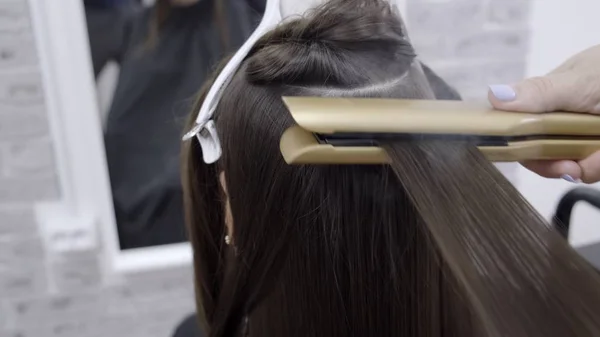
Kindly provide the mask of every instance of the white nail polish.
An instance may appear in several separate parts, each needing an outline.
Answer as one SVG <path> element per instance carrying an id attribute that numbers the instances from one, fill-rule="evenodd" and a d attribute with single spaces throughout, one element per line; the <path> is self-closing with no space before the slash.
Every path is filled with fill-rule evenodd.
<path id="1" fill-rule="evenodd" d="M 567 174 L 565 174 L 561 176 L 561 180 L 562 179 L 569 182 L 574 183 L 579 183 L 582 181 L 579 179 L 575 179 L 571 176 Z"/>
<path id="2" fill-rule="evenodd" d="M 508 85 L 490 85 L 489 88 L 492 93 L 497 99 L 501 101 L 506 102 L 514 101 L 516 98 L 516 93 L 512 87 Z"/>

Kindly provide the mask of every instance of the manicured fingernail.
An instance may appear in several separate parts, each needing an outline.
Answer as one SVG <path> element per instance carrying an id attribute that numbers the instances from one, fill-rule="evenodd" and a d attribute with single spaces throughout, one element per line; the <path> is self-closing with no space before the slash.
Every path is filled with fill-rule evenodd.
<path id="1" fill-rule="evenodd" d="M 567 174 L 565 174 L 561 176 L 562 179 L 569 182 L 574 183 L 579 183 L 582 181 L 578 179 L 575 179 L 571 176 Z"/>
<path id="2" fill-rule="evenodd" d="M 514 101 L 516 98 L 516 94 L 514 90 L 511 86 L 507 85 L 490 85 L 489 88 L 492 93 L 498 100 L 506 102 Z"/>

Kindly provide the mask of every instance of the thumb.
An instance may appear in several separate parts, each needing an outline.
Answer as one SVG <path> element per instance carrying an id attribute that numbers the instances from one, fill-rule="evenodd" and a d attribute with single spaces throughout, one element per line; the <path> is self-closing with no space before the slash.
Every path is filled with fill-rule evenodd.
<path id="1" fill-rule="evenodd" d="M 581 179 L 586 183 L 595 183 L 600 181 L 600 152 L 596 152 L 587 158 L 584 159 L 579 162 L 582 171 L 582 175 Z"/>
<path id="2" fill-rule="evenodd" d="M 534 77 L 512 85 L 492 85 L 489 87 L 488 98 L 493 107 L 500 110 L 537 113 L 561 110 L 577 111 L 581 102 L 575 99 L 582 96 L 576 94 L 576 85 L 577 78 L 570 72 L 562 72 L 540 77 Z"/>

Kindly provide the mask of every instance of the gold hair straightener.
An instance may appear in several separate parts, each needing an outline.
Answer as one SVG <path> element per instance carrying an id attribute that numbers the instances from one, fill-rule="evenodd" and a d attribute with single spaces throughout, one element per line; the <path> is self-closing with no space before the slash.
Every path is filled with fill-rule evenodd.
<path id="1" fill-rule="evenodd" d="M 432 139 L 470 142 L 476 145 L 489 160 L 496 162 L 566 159 L 578 160 L 600 150 L 600 116 L 571 113 L 555 113 L 533 114 L 497 111 L 487 106 L 457 101 L 443 101 L 355 98 L 284 97 L 283 100 L 297 124 L 283 132 L 279 147 L 287 164 L 379 164 L 390 163 L 387 154 L 378 144 L 383 140 L 423 140 Z"/>

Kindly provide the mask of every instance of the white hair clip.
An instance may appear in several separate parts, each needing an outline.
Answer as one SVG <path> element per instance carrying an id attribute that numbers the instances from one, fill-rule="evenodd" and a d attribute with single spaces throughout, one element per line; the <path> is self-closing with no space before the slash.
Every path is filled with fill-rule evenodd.
<path id="1" fill-rule="evenodd" d="M 326 2 L 328 0 L 267 0 L 265 12 L 259 25 L 247 40 L 234 55 L 221 72 L 208 92 L 206 97 L 201 107 L 194 127 L 183 136 L 184 141 L 191 139 L 195 136 L 198 140 L 202 150 L 204 162 L 208 164 L 216 162 L 220 157 L 222 153 L 222 149 L 213 118 L 213 115 L 225 89 L 244 60 L 254 45 L 261 37 L 274 28 L 285 18 L 294 15 L 302 15 L 311 9 Z M 405 0 L 387 0 L 397 5 Z"/>

